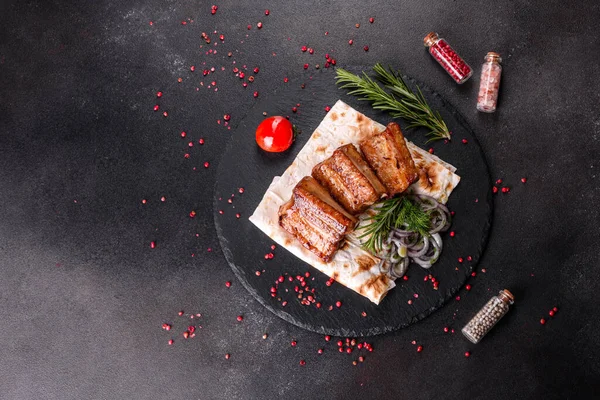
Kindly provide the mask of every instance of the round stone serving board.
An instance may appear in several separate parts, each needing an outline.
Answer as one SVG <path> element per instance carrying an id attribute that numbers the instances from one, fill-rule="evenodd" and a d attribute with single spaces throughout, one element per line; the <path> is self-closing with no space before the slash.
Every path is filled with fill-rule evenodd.
<path id="1" fill-rule="evenodd" d="M 408 280 L 396 279 L 396 285 L 377 306 L 366 298 L 336 282 L 330 287 L 326 286 L 327 276 L 297 258 L 280 246 L 271 251 L 272 240 L 248 220 L 274 177 L 282 174 L 326 115 L 325 106 L 332 106 L 339 99 L 384 125 L 393 120 L 387 115 L 373 110 L 367 102 L 358 101 L 335 85 L 333 69 L 315 71 L 282 85 L 276 92 L 262 95 L 236 126 L 236 114 L 232 116 L 231 140 L 224 153 L 217 172 L 214 207 L 214 219 L 222 250 L 230 266 L 243 285 L 261 304 L 281 318 L 298 326 L 318 333 L 349 337 L 377 335 L 405 327 L 429 315 L 455 296 L 480 259 L 487 241 L 492 218 L 492 185 L 485 157 L 472 131 L 454 108 L 434 92 L 420 85 L 430 106 L 439 111 L 454 135 L 450 143 L 439 141 L 427 144 L 424 129 L 405 129 L 406 123 L 398 119 L 406 138 L 425 149 L 433 148 L 436 155 L 455 166 L 462 180 L 453 192 L 447 205 L 455 214 L 451 229 L 457 233 L 452 239 L 447 232 L 443 234 L 444 246 L 440 260 L 428 271 L 413 263 L 407 272 Z M 255 129 L 264 118 L 263 111 L 270 115 L 289 115 L 291 120 L 302 132 L 288 151 L 276 154 L 264 152 L 255 144 Z M 289 282 L 287 276 L 303 275 L 310 271 L 309 286 L 315 288 L 315 296 L 322 308 L 301 305 L 294 290 L 299 281 Z M 287 274 L 286 281 L 277 289 L 280 300 L 271 297 L 270 290 L 278 276 Z M 439 290 L 434 290 L 431 280 L 423 281 L 431 273 L 439 282 Z M 265 259 L 265 254 L 274 253 L 273 259 Z M 347 68 L 354 72 L 360 72 L 362 68 Z M 292 107 L 299 105 L 297 113 L 292 113 Z M 338 309 L 334 304 L 339 300 L 343 305 Z M 243 194 L 239 193 L 239 188 L 244 188 Z M 457 260 L 461 257 L 465 260 L 461 263 Z M 227 202 L 233 194 L 232 203 Z"/>

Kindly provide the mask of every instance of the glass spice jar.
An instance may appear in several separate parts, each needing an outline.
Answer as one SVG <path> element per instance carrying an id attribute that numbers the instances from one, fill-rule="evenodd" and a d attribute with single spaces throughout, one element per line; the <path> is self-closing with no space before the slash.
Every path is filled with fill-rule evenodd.
<path id="1" fill-rule="evenodd" d="M 485 61 L 482 66 L 479 91 L 477 101 L 477 110 L 483 112 L 492 113 L 496 111 L 499 88 L 501 78 L 502 68 L 500 64 L 502 60 L 499 54 L 495 52 L 488 52 L 484 59 Z"/>
<path id="2" fill-rule="evenodd" d="M 465 326 L 462 330 L 463 335 L 474 344 L 477 344 L 491 329 L 509 310 L 509 305 L 514 304 L 514 297 L 510 291 L 505 289 L 500 291 L 498 296 L 492 297 L 483 307 Z"/>
<path id="3" fill-rule="evenodd" d="M 450 46 L 443 38 L 439 38 L 437 33 L 431 32 L 425 36 L 424 41 L 425 46 L 429 48 L 429 52 L 448 73 L 459 85 L 467 81 L 472 76 L 472 69 Z"/>

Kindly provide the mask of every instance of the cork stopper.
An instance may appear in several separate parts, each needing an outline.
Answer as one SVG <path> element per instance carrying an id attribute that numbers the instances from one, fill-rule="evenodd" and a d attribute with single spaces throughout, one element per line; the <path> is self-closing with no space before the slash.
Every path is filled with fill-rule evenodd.
<path id="1" fill-rule="evenodd" d="M 484 58 L 485 61 L 502 63 L 502 59 L 499 53 L 495 52 L 488 52 Z"/>
<path id="2" fill-rule="evenodd" d="M 424 38 L 424 44 L 426 47 L 430 47 L 435 44 L 435 43 L 439 38 L 437 33 L 435 32 L 429 32 Z"/>
<path id="3" fill-rule="evenodd" d="M 509 290 L 505 289 L 501 291 L 500 290 L 499 295 L 500 299 L 506 303 L 512 305 L 514 302 L 514 297 L 512 293 Z"/>

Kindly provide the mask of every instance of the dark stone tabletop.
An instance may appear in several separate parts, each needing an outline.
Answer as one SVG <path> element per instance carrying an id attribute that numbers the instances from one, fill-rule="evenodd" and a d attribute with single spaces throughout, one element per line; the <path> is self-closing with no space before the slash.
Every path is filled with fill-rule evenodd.
<path id="1" fill-rule="evenodd" d="M 355 399 L 397 398 L 574 399 L 591 398 L 600 390 L 598 288 L 600 114 L 600 36 L 596 28 L 600 10 L 598 2 L 516 1 L 326 2 L 218 1 L 216 15 L 211 15 L 211 3 L 194 1 L 7 1 L 0 2 L 0 338 L 0 399 Z M 502 179 L 511 192 L 495 194 L 493 223 L 488 244 L 468 290 L 422 321 L 395 332 L 368 338 L 374 352 L 338 353 L 336 344 L 281 320 L 258 303 L 238 282 L 222 254 L 212 218 L 217 166 L 236 126 L 259 97 L 277 96 L 309 79 L 317 63 L 323 68 L 327 52 L 339 65 L 391 64 L 436 91 L 463 115 L 483 147 L 493 179 Z M 472 345 L 459 333 L 463 325 L 498 289 L 510 288 L 518 299 L 510 312 L 479 345 Z M 461 87 L 456 85 L 424 50 L 421 38 L 432 29 L 440 33 L 475 69 L 474 77 Z M 479 68 L 488 50 L 502 54 L 504 71 L 498 112 L 490 116 L 475 111 Z M 237 67 L 256 79 L 245 88 L 232 70 Z M 188 326 L 194 326 L 193 339 L 181 336 Z M 303 44 L 316 50 L 314 55 L 301 52 Z M 553 318 L 547 314 L 554 305 L 559 309 Z M 362 354 L 365 362 L 351 365 Z"/>

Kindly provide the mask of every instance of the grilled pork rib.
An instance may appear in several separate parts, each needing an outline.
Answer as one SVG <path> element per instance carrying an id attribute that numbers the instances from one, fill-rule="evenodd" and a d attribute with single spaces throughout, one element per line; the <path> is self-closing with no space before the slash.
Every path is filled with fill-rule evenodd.
<path id="1" fill-rule="evenodd" d="M 382 197 L 386 192 L 386 188 L 371 169 L 352 143 L 338 148 L 333 152 L 332 156 L 315 166 L 312 171 L 312 176 L 324 187 L 328 190 L 332 197 L 336 200 L 352 215 L 360 214 Z"/>
<path id="2" fill-rule="evenodd" d="M 392 122 L 388 124 L 386 129 L 382 132 L 376 134 L 360 142 L 360 148 L 369 165 L 375 170 L 377 176 L 386 187 L 388 195 L 393 196 L 403 192 L 413 183 L 419 179 L 419 175 L 409 151 L 402 133 L 398 124 Z"/>
<path id="3" fill-rule="evenodd" d="M 325 262 L 329 262 L 338 248 L 340 243 L 344 237 L 355 225 L 356 219 L 345 211 L 314 178 L 307 176 L 302 179 L 293 190 L 291 199 L 279 208 L 279 222 L 280 226 L 301 242 L 303 246 L 315 254 Z"/>

